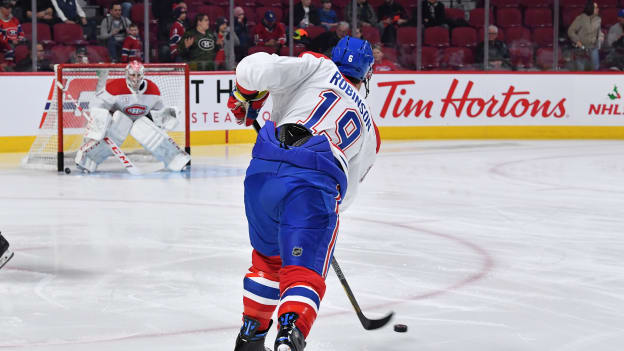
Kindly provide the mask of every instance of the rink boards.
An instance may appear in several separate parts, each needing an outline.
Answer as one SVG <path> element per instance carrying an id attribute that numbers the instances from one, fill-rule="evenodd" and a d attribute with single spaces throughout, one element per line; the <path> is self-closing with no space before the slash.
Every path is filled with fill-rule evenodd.
<path id="1" fill-rule="evenodd" d="M 370 85 L 369 103 L 374 120 L 380 128 L 383 139 L 624 139 L 624 76 L 619 74 L 539 73 L 535 73 L 431 72 L 400 72 L 374 75 Z M 51 74 L 0 74 L 0 94 L 4 103 L 0 119 L 0 152 L 23 152 L 28 150 L 43 116 L 49 106 L 48 98 L 53 79 Z M 191 145 L 252 142 L 256 136 L 252 130 L 237 125 L 225 105 L 234 79 L 233 72 L 197 72 L 190 75 L 190 107 Z M 272 104 L 270 98 L 260 115 L 265 119 L 269 119 Z"/>

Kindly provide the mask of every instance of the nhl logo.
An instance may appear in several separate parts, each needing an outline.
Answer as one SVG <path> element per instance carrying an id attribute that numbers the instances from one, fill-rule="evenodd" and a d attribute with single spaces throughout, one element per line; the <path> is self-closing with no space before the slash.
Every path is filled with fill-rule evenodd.
<path id="1" fill-rule="evenodd" d="M 302 255 L 303 249 L 300 247 L 294 247 L 292 251 L 292 256 L 299 257 Z"/>

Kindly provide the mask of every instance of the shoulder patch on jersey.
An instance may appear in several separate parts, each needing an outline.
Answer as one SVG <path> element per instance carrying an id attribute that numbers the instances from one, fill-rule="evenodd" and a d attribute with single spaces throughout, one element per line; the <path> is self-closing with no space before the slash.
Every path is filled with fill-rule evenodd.
<path id="1" fill-rule="evenodd" d="M 308 54 L 313 56 L 317 58 L 323 58 L 329 60 L 329 57 L 326 56 L 322 54 L 316 52 L 310 51 L 304 51 L 298 56 L 300 57 L 304 56 L 302 55 Z"/>
<path id="2" fill-rule="evenodd" d="M 147 83 L 147 87 L 144 93 L 142 94 L 149 95 L 160 95 L 160 92 L 158 86 L 153 82 L 151 80 L 145 79 L 145 80 Z"/>
<path id="3" fill-rule="evenodd" d="M 119 95 L 132 94 L 128 87 L 127 86 L 125 78 L 116 78 L 118 79 L 113 79 L 108 81 L 106 85 L 106 90 L 109 94 L 114 95 Z"/>

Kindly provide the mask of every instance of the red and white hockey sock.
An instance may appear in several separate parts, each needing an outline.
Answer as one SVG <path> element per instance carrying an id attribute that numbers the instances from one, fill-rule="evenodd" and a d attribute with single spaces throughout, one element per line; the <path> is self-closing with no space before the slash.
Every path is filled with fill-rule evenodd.
<path id="1" fill-rule="evenodd" d="M 280 295 L 279 282 L 279 271 L 281 267 L 281 260 L 279 256 L 268 257 L 261 254 L 254 250 L 252 254 L 252 265 L 249 270 L 244 279 L 244 293 L 243 295 L 244 315 L 255 319 L 260 322 L 259 330 L 264 330 L 268 328 L 272 315 L 278 304 Z"/>
<path id="2" fill-rule="evenodd" d="M 321 301 L 324 295 L 326 287 L 324 279 L 317 273 L 307 268 L 296 266 L 288 266 L 280 269 L 280 290 L 282 291 L 280 299 L 280 306 L 278 312 L 278 316 L 288 312 L 292 312 L 297 313 L 299 317 L 296 322 L 297 328 L 307 337 L 317 316 Z"/>

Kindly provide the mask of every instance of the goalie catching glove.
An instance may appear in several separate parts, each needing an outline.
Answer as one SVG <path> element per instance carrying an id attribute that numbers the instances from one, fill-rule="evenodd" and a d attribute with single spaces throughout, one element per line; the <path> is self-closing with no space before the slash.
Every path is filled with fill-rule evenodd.
<path id="1" fill-rule="evenodd" d="M 174 106 L 172 107 L 166 107 L 160 110 L 151 110 L 150 114 L 155 125 L 165 130 L 173 130 L 176 126 L 182 116 L 182 111 Z"/>
<path id="2" fill-rule="evenodd" d="M 240 87 L 236 82 L 236 86 L 230 94 L 227 105 L 234 115 L 238 124 L 244 124 L 248 126 L 252 125 L 254 121 L 258 116 L 260 110 L 266 101 L 269 95 L 269 91 L 250 91 Z"/>

